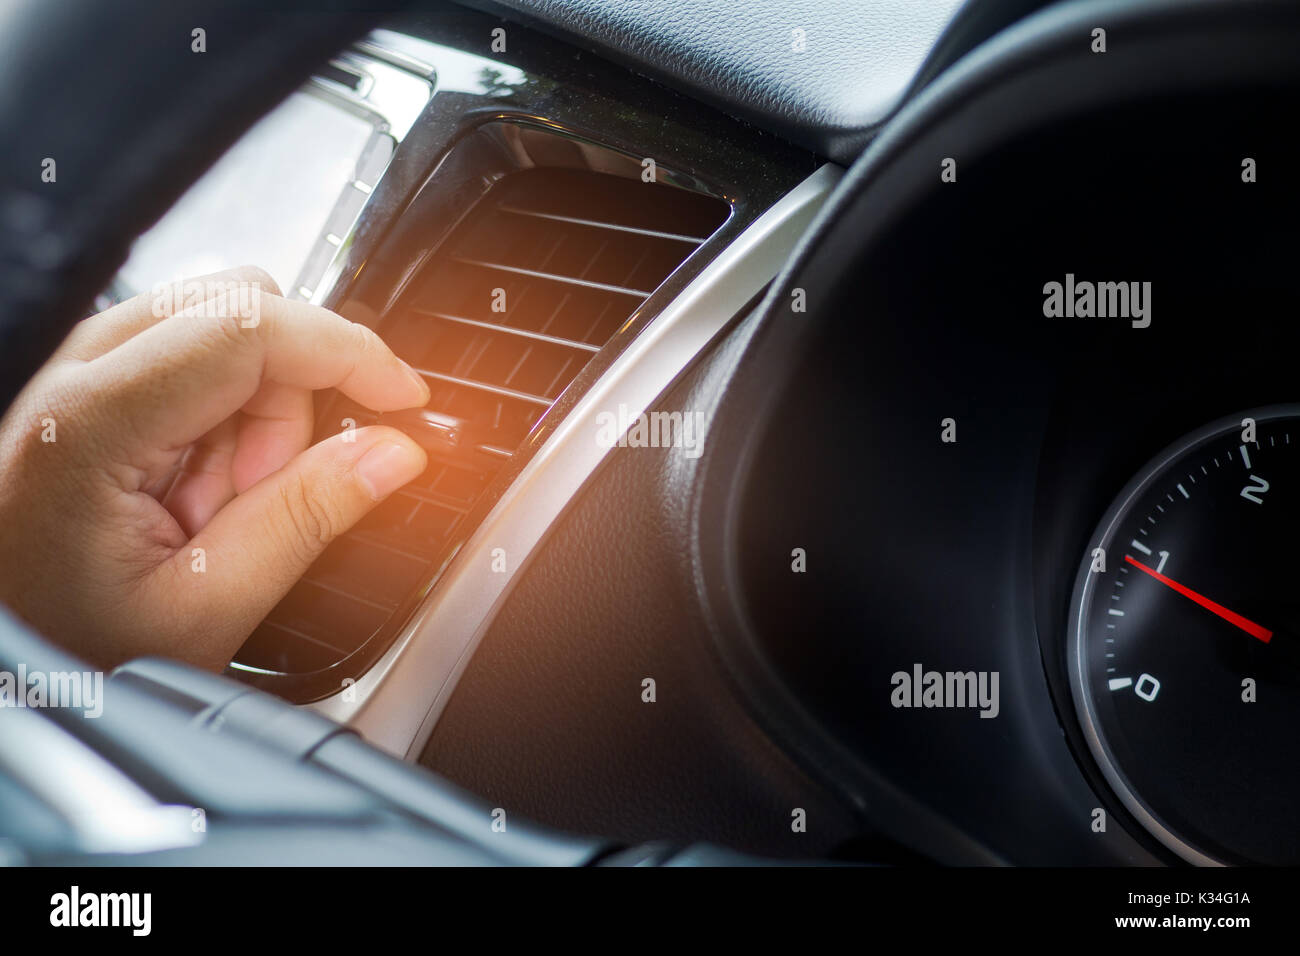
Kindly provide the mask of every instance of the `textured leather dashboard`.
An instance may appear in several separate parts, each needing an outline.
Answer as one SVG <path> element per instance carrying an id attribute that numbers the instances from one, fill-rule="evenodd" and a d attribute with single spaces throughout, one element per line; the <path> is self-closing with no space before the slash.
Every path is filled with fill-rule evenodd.
<path id="1" fill-rule="evenodd" d="M 631 844 L 660 839 L 685 844 L 706 841 L 769 857 L 823 857 L 866 825 L 843 804 L 812 781 L 762 731 L 736 697 L 709 646 L 692 585 L 688 509 L 693 472 L 680 456 L 664 449 L 618 449 L 557 525 L 530 564 L 472 659 L 420 758 L 422 764 L 508 811 L 573 832 L 597 832 Z M 702 409 L 739 356 L 745 336 L 742 325 L 661 402 L 662 410 Z M 811 824 L 799 834 L 790 827 L 792 808 L 803 808 Z M 656 681 L 657 697 L 652 705 L 643 700 L 643 679 Z"/>
<path id="2" fill-rule="evenodd" d="M 852 162 L 874 129 L 898 106 L 933 53 L 955 57 L 971 43 L 939 43 L 951 23 L 957 32 L 987 33 L 989 3 L 973 2 L 957 16 L 961 0 L 694 0 L 679 3 L 650 0 L 468 0 L 468 4 L 537 26 L 612 59 L 842 163 Z"/>

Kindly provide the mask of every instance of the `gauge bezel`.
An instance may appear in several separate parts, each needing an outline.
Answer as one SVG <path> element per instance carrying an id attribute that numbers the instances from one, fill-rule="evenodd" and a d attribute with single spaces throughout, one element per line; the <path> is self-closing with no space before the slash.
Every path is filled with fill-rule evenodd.
<path id="1" fill-rule="evenodd" d="M 1108 555 L 1115 534 L 1136 503 L 1177 460 L 1241 427 L 1242 420 L 1251 417 L 1257 424 L 1290 417 L 1300 418 L 1300 404 L 1277 404 L 1222 417 L 1178 439 L 1145 464 L 1112 502 L 1091 536 L 1072 591 L 1066 656 L 1070 687 L 1079 724 L 1092 756 L 1113 792 L 1138 822 L 1163 845 L 1185 861 L 1198 866 L 1224 866 L 1226 862 L 1198 849 L 1190 840 L 1174 831 L 1139 795 L 1115 760 L 1100 727 L 1088 681 L 1085 653 L 1087 616 L 1097 575 L 1091 571 L 1093 548 L 1102 547 Z"/>

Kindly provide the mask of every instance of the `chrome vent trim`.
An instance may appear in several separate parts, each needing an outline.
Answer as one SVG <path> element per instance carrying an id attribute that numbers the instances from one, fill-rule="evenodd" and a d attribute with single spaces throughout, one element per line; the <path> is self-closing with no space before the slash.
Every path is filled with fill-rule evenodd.
<path id="1" fill-rule="evenodd" d="M 374 33 L 334 59 L 306 84 L 302 91 L 343 109 L 369 122 L 374 129 L 348 181 L 341 190 L 287 296 L 318 302 L 328 289 L 327 277 L 341 249 L 347 246 L 362 210 L 386 170 L 396 150 L 434 94 L 436 74 L 430 65 L 383 46 L 381 34 Z"/>

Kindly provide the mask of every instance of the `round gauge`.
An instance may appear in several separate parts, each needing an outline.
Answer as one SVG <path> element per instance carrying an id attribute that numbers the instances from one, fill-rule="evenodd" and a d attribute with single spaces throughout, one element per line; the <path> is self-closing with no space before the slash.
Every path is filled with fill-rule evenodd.
<path id="1" fill-rule="evenodd" d="M 1076 707 L 1087 741 L 1108 782 L 1138 820 L 1175 853 L 1193 863 L 1300 864 L 1300 504 L 1300 405 L 1242 413 L 1191 434 L 1158 456 L 1124 489 L 1096 530 L 1074 591 L 1068 660 Z"/>

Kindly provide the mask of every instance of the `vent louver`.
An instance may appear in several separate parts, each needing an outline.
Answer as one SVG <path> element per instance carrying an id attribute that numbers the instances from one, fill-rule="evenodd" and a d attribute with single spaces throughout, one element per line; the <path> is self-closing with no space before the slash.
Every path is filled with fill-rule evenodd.
<path id="1" fill-rule="evenodd" d="M 421 477 L 389 498 L 331 546 L 255 632 L 236 657 L 236 667 L 280 674 L 304 674 L 331 669 L 400 624 L 472 529 L 468 518 L 486 487 L 579 372 L 643 302 L 726 218 L 730 207 L 720 200 L 679 188 L 585 170 L 535 168 L 509 174 L 489 188 L 427 260 L 376 328 L 396 353 L 426 376 L 432 392 L 424 412 L 379 416 L 337 395 L 320 418 L 331 425 L 351 416 L 361 426 L 381 421 L 404 429 L 429 449 L 430 466 Z"/>

